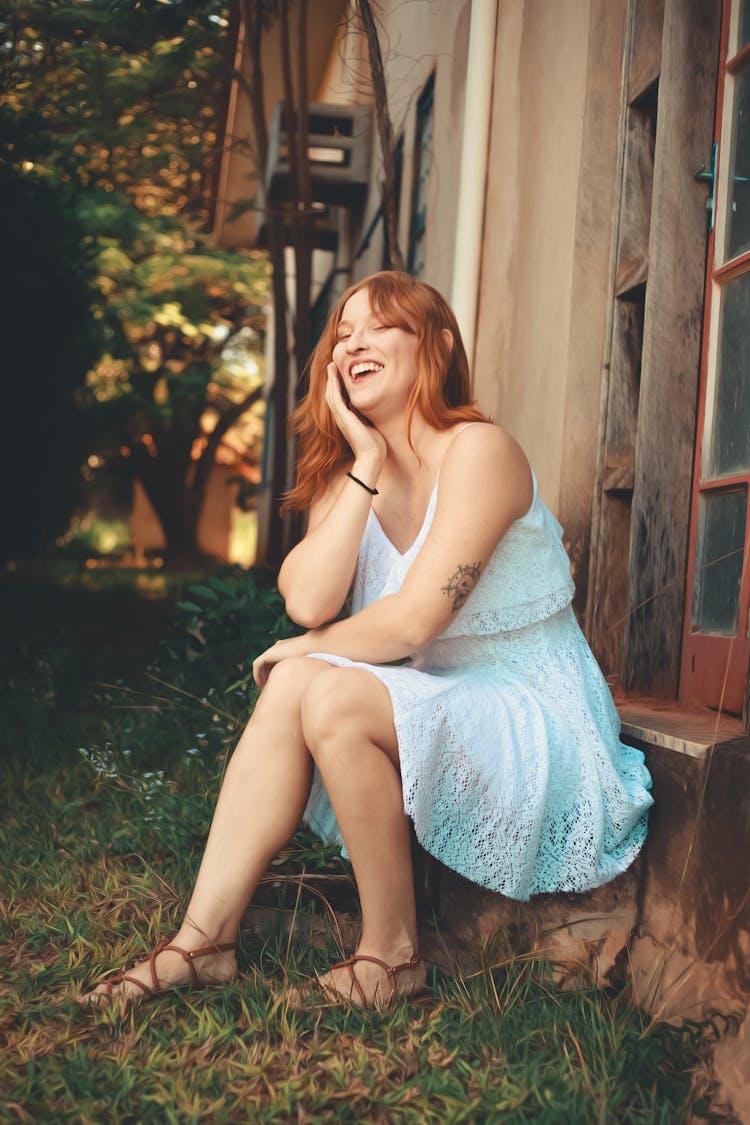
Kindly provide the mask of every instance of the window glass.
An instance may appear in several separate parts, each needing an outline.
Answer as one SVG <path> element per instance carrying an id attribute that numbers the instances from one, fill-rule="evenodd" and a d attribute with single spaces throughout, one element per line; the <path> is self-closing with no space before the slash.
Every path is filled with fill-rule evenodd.
<path id="1" fill-rule="evenodd" d="M 734 83 L 732 139 L 729 175 L 727 238 L 725 252 L 727 258 L 732 258 L 750 249 L 750 67 L 739 73 Z"/>
<path id="2" fill-rule="evenodd" d="M 723 290 L 720 334 L 710 435 L 708 445 L 710 453 L 703 471 L 703 479 L 709 479 L 750 470 L 750 272 L 726 283 Z"/>
<path id="3" fill-rule="evenodd" d="M 393 162 L 393 180 L 394 184 L 393 189 L 397 231 L 400 206 L 403 168 L 404 143 L 402 135 L 399 139 L 395 148 Z M 383 213 L 383 244 L 382 269 L 393 269 L 392 254 L 392 249 L 389 244 L 387 219 Z"/>
<path id="4" fill-rule="evenodd" d="M 739 33 L 737 49 L 738 51 L 750 41 L 750 0 L 741 0 L 739 7 Z"/>
<path id="5" fill-rule="evenodd" d="M 412 201 L 412 218 L 410 230 L 408 261 L 408 270 L 418 279 L 423 276 L 425 264 L 425 243 L 427 198 L 429 178 L 432 160 L 433 110 L 434 77 L 429 81 L 418 102 L 415 161 L 415 176 Z"/>
<path id="6" fill-rule="evenodd" d="M 706 492 L 701 495 L 699 504 L 695 575 L 692 606 L 692 631 L 733 636 L 737 631 L 747 504 L 747 488 L 741 488 L 719 492 Z"/>

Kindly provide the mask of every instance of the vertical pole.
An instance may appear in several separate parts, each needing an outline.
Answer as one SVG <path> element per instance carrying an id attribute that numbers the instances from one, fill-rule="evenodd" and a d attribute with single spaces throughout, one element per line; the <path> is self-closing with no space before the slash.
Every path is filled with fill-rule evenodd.
<path id="1" fill-rule="evenodd" d="M 456 233 L 451 304 L 457 318 L 471 368 L 473 360 L 479 285 L 489 143 L 497 12 L 497 0 L 472 0 L 468 56 L 458 202 L 458 217 Z"/>

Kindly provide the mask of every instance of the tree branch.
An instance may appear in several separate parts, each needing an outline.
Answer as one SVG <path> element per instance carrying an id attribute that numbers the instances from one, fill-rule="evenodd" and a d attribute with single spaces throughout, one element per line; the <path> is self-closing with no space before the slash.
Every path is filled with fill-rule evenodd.
<path id="1" fill-rule="evenodd" d="M 264 183 L 268 151 L 268 135 L 265 115 L 261 41 L 262 31 L 261 23 L 255 0 L 243 0 L 242 6 L 248 43 L 251 73 L 250 81 L 246 83 L 244 78 L 242 84 L 248 94 L 253 122 L 253 131 L 258 152 L 261 174 L 258 178 L 265 198 Z"/>
<path id="2" fill-rule="evenodd" d="M 298 154 L 297 165 L 298 177 L 297 186 L 295 232 L 296 287 L 295 306 L 295 353 L 297 372 L 296 399 L 300 400 L 307 391 L 305 372 L 311 346 L 311 316 L 312 260 L 315 218 L 311 212 L 312 190 L 309 150 L 309 84 L 307 58 L 307 24 L 308 0 L 297 0 L 297 66 L 298 92 L 296 141 Z"/>
<path id="3" fill-rule="evenodd" d="M 383 163 L 383 181 L 381 191 L 382 202 L 385 219 L 390 264 L 394 269 L 405 270 L 405 264 L 398 240 L 397 217 L 397 201 L 395 197 L 394 141 L 392 124 L 389 112 L 384 67 L 376 25 L 369 0 L 358 0 L 358 7 L 367 42 L 372 82 L 375 98 L 375 111 Z"/>
<path id="4" fill-rule="evenodd" d="M 284 112 L 287 149 L 290 166 L 293 200 L 299 199 L 300 190 L 300 172 L 298 142 L 298 116 L 295 104 L 295 97 L 291 63 L 291 49 L 289 23 L 288 0 L 280 0 L 279 10 L 281 61 L 283 82 Z M 300 98 L 304 94 L 300 90 Z"/>
<path id="5" fill-rule="evenodd" d="M 208 436 L 205 445 L 197 462 L 191 486 L 191 493 L 193 500 L 199 507 L 202 503 L 209 475 L 215 461 L 216 454 L 224 436 L 230 427 L 257 401 L 262 397 L 264 388 L 262 384 L 248 394 L 244 399 L 228 408 L 222 412 L 214 428 Z"/>

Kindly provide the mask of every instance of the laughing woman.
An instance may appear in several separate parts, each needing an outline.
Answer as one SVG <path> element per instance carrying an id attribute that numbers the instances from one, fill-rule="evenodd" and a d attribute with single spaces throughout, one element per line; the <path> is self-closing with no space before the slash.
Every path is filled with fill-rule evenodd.
<path id="1" fill-rule="evenodd" d="M 619 741 L 619 721 L 609 691 L 571 611 L 572 581 L 559 526 L 540 498 L 532 470 L 517 442 L 472 406 L 467 361 L 454 316 L 437 291 L 401 272 L 376 274 L 344 293 L 311 359 L 309 393 L 293 416 L 300 449 L 297 482 L 286 503 L 308 512 L 308 531 L 282 565 L 278 581 L 289 615 L 308 631 L 273 645 L 253 662 L 261 697 L 228 766 L 191 902 L 180 931 L 127 973 L 103 980 L 84 999 L 96 1003 L 117 995 L 124 1001 L 176 985 L 221 983 L 236 973 L 234 944 L 241 917 L 263 873 L 303 819 L 322 838 L 346 847 L 362 901 L 362 933 L 355 954 L 318 978 L 326 996 L 368 1005 L 420 990 L 426 977 L 418 946 L 410 845 L 411 823 L 422 846 L 446 865 L 476 883 L 521 901 L 541 892 L 578 892 L 600 885 L 624 871 L 638 853 L 646 833 L 650 780 L 641 753 Z M 334 621 L 351 591 L 352 614 Z"/>

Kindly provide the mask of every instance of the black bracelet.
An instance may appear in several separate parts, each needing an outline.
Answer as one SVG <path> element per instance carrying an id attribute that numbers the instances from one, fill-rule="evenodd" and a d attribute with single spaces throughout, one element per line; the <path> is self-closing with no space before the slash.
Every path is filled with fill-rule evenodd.
<path id="1" fill-rule="evenodd" d="M 376 488 L 372 488 L 366 484 L 351 472 L 347 471 L 346 475 L 373 496 L 377 496 L 379 493 Z"/>

